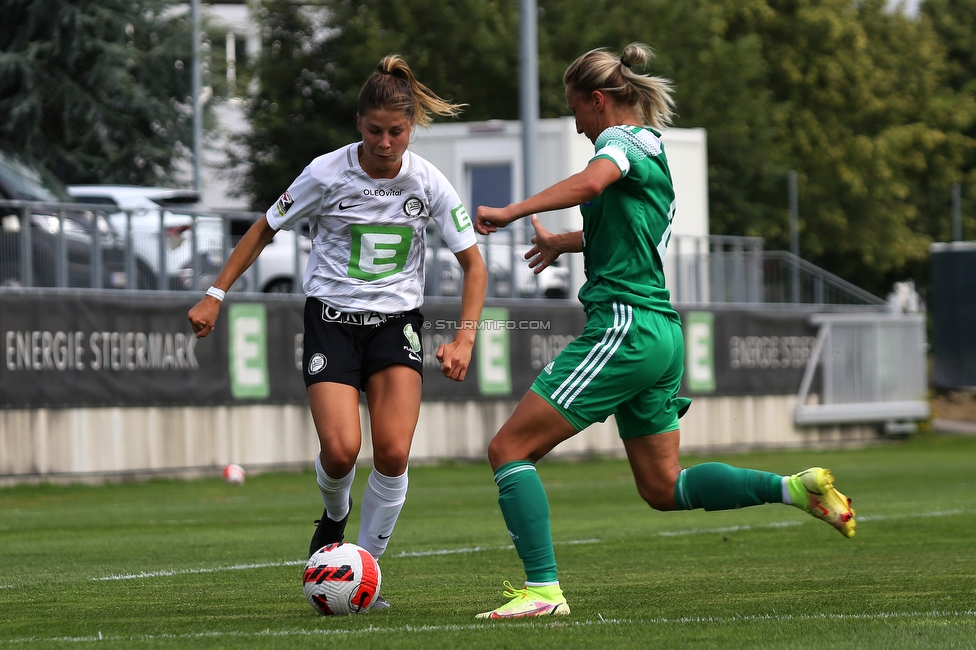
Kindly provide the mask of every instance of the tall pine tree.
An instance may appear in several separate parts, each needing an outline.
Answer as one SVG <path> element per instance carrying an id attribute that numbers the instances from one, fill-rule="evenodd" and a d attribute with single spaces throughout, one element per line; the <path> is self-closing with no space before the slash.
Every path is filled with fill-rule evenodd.
<path id="1" fill-rule="evenodd" d="M 0 16 L 0 138 L 34 155 L 67 183 L 118 183 L 157 184 L 171 180 L 174 159 L 186 154 L 191 136 L 190 79 L 192 26 L 185 12 L 175 11 L 163 0 L 1 0 Z"/>

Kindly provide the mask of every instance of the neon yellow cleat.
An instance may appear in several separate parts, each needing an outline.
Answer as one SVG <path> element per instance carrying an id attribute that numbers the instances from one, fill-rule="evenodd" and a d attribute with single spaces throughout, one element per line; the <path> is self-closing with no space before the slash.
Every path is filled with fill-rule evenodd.
<path id="1" fill-rule="evenodd" d="M 815 517 L 823 520 L 830 524 L 846 537 L 851 538 L 855 536 L 855 512 L 851 506 L 851 500 L 833 487 L 834 478 L 829 469 L 815 467 L 793 475 L 787 479 L 787 485 L 793 505 L 805 510 Z"/>
<path id="2" fill-rule="evenodd" d="M 484 619 L 494 619 L 552 615 L 567 615 L 571 612 L 569 606 L 558 584 L 541 587 L 524 587 L 520 589 L 516 589 L 506 580 L 504 584 L 506 590 L 503 595 L 511 600 L 506 604 L 492 611 L 477 614 L 475 618 Z"/>

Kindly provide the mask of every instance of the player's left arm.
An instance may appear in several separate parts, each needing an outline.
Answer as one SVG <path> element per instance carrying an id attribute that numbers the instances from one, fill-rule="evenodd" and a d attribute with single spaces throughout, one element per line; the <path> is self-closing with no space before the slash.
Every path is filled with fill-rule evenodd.
<path id="1" fill-rule="evenodd" d="M 487 281 L 487 269 L 477 244 L 454 254 L 463 270 L 460 323 L 453 342 L 439 346 L 435 356 L 441 364 L 441 371 L 447 377 L 456 381 L 463 381 L 470 362 L 478 325 L 486 293 Z"/>
<path id="2" fill-rule="evenodd" d="M 524 258 L 528 260 L 528 265 L 536 275 L 549 266 L 563 253 L 583 252 L 583 231 L 574 231 L 556 234 L 550 232 L 544 228 L 536 215 L 531 215 L 531 221 L 536 234 L 531 238 L 532 248 L 524 254 Z"/>
<path id="3" fill-rule="evenodd" d="M 613 183 L 621 179 L 622 173 L 618 165 L 610 158 L 601 156 L 592 159 L 584 170 L 567 178 L 520 202 L 510 204 L 503 208 L 479 206 L 476 213 L 475 228 L 480 234 L 488 234 L 508 225 L 518 219 L 531 214 L 569 208 L 588 202 L 600 194 Z"/>

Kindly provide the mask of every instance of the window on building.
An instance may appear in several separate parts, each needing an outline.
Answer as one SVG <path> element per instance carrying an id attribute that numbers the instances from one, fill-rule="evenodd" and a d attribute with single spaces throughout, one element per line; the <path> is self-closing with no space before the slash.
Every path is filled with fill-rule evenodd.
<path id="1" fill-rule="evenodd" d="M 470 194 L 469 212 L 474 213 L 479 205 L 498 207 L 505 206 L 512 202 L 512 165 L 508 163 L 497 163 L 499 164 L 473 165 L 468 167 L 468 175 Z"/>

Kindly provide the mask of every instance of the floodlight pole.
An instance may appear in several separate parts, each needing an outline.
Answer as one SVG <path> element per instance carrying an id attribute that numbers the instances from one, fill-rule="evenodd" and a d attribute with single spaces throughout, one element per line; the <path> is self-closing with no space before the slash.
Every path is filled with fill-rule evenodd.
<path id="1" fill-rule="evenodd" d="M 201 92 L 202 88 L 201 69 L 201 21 L 200 0 L 191 0 L 191 17 L 193 25 L 192 36 L 193 40 L 192 49 L 192 73 L 191 77 L 192 89 L 193 117 L 193 186 L 196 191 L 201 191 L 202 127 L 202 119 Z"/>
<path id="2" fill-rule="evenodd" d="M 536 165 L 538 147 L 537 142 L 539 111 L 537 23 L 537 5 L 535 0 L 520 0 L 519 6 L 520 28 L 520 110 L 523 176 L 523 198 L 531 196 L 538 191 Z"/>
<path id="3" fill-rule="evenodd" d="M 798 175 L 796 169 L 790 169 L 788 173 L 788 193 L 790 224 L 790 251 L 797 259 L 793 259 L 791 290 L 791 300 L 795 304 L 800 302 L 799 269 L 799 227 L 798 204 Z"/>
<path id="4" fill-rule="evenodd" d="M 959 182 L 952 185 L 952 241 L 962 241 L 961 186 Z"/>

